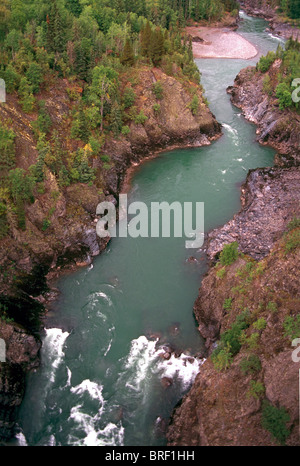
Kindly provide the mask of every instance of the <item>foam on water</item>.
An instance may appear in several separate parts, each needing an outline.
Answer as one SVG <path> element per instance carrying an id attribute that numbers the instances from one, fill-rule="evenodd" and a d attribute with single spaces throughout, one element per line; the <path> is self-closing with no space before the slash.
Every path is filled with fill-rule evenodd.
<path id="1" fill-rule="evenodd" d="M 76 396 L 79 403 L 72 407 L 68 421 L 73 425 L 70 431 L 72 432 L 69 436 L 68 444 L 78 446 L 119 446 L 123 445 L 124 429 L 121 423 L 116 424 L 103 419 L 103 415 L 105 411 L 106 403 L 103 396 L 103 385 L 87 379 L 69 390 Z M 96 408 L 91 412 L 89 405 L 89 399 L 97 402 Z"/>
<path id="2" fill-rule="evenodd" d="M 131 342 L 131 347 L 127 358 L 124 365 L 128 379 L 126 383 L 126 386 L 137 392 L 141 391 L 141 386 L 149 374 L 149 370 L 152 366 L 153 362 L 157 357 L 156 344 L 158 340 L 154 341 L 149 341 L 145 336 L 141 336 Z"/>
<path id="3" fill-rule="evenodd" d="M 198 373 L 199 373 L 200 367 L 205 361 L 205 359 L 200 359 L 189 356 L 183 353 L 177 358 L 173 353 L 168 361 L 164 361 L 160 360 L 157 366 L 157 369 L 160 374 L 161 378 L 166 377 L 179 381 L 183 390 L 188 389 L 194 381 Z"/>
<path id="4" fill-rule="evenodd" d="M 20 431 L 20 432 L 16 434 L 15 438 L 17 441 L 17 445 L 20 446 L 28 446 L 26 439 L 22 431 Z"/>
<path id="5" fill-rule="evenodd" d="M 93 399 L 97 399 L 103 406 L 104 400 L 102 394 L 103 387 L 95 382 L 93 382 L 88 379 L 86 379 L 78 385 L 70 389 L 71 392 L 78 395 L 82 395 L 87 392 L 90 396 Z"/>
<path id="6" fill-rule="evenodd" d="M 45 361 L 50 370 L 49 375 L 49 383 L 53 383 L 55 379 L 55 375 L 56 371 L 63 359 L 64 355 L 63 347 L 69 335 L 69 332 L 63 332 L 62 329 L 56 328 L 46 329 L 46 336 L 43 343 L 43 355 L 46 355 Z"/>
<path id="7" fill-rule="evenodd" d="M 145 390 L 145 386 L 142 386 L 144 381 L 155 374 L 161 378 L 166 377 L 179 381 L 183 390 L 191 385 L 199 371 L 199 369 L 205 360 L 203 359 L 195 358 L 183 353 L 178 358 L 173 353 L 168 361 L 160 356 L 165 352 L 164 347 L 157 347 L 158 339 L 154 341 L 148 340 L 145 336 L 141 336 L 137 339 L 132 341 L 131 348 L 125 366 L 126 369 L 134 369 L 133 373 L 126 382 L 126 386 L 138 392 L 143 388 Z"/>

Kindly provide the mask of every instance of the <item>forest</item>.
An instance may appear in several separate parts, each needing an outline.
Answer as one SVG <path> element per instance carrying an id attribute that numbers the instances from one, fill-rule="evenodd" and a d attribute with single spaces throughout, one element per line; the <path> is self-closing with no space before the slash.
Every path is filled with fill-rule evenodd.
<path id="1" fill-rule="evenodd" d="M 101 157 L 104 169 L 109 168 L 109 157 L 100 153 L 107 136 L 126 136 L 129 131 L 128 123 L 132 120 L 141 125 L 147 117 L 135 107 L 135 94 L 130 71 L 141 66 L 159 67 L 168 75 L 176 74 L 176 78 L 200 84 L 200 73 L 193 59 L 191 39 L 184 34 L 184 26 L 191 20 L 218 20 L 225 14 L 237 15 L 237 3 L 233 0 L 157 0 L 56 0 L 49 2 L 45 0 L 2 0 L 0 8 L 0 77 L 5 81 L 6 92 L 16 98 L 24 114 L 34 115 L 32 124 L 38 155 L 36 162 L 27 170 L 16 165 L 15 135 L 9 121 L 0 120 L 0 237 L 5 237 L 12 226 L 26 230 L 25 206 L 44 192 L 45 169 L 50 170 L 61 189 L 73 183 L 94 183 L 95 173 L 91 161 L 95 157 Z M 60 79 L 67 79 L 70 84 L 68 94 L 72 103 L 70 136 L 80 144 L 76 151 L 69 153 L 64 149 L 63 142 L 53 127 L 46 103 L 41 94 L 47 96 L 48 85 Z M 159 111 L 159 101 L 162 90 L 159 82 L 152 88 L 157 98 L 156 111 Z M 198 103 L 195 95 L 191 102 L 191 110 L 196 112 Z M 43 229 L 49 226 L 46 218 Z"/>

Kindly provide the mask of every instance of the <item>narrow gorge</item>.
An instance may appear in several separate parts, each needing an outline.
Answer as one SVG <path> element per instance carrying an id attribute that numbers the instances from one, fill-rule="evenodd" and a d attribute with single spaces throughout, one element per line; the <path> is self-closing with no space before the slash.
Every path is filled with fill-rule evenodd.
<path id="1" fill-rule="evenodd" d="M 113 84 L 108 93 L 96 98 L 101 70 L 98 65 L 81 101 L 82 87 L 65 77 L 62 63 L 59 77 L 49 81 L 38 99 L 45 101 L 53 138 L 37 139 L 37 114 L 24 111 L 14 93 L 8 93 L 6 103 L 0 106 L 0 122 L 9 122 L 14 138 L 17 166 L 30 174 L 43 158 L 43 182 L 35 185 L 34 200 L 25 201 L 25 229 L 17 227 L 18 210 L 7 208 L 10 232 L 1 239 L 1 313 L 0 336 L 6 343 L 6 361 L 0 363 L 0 427 L 2 444 L 37 446 L 182 446 L 299 445 L 298 366 L 292 359 L 292 340 L 299 336 L 299 114 L 291 107 L 283 109 L 275 88 L 284 59 L 278 55 L 285 46 L 285 39 L 271 34 L 266 19 L 250 17 L 243 11 L 207 28 L 207 23 L 186 28 L 190 38 L 181 56 L 178 49 L 173 56 L 166 32 L 165 55 L 172 57 L 158 66 L 148 66 L 147 51 L 137 67 L 108 69 L 109 55 L 116 52 L 107 48 L 104 61 L 109 77 L 118 69 L 120 95 L 113 104 L 109 100 L 115 91 Z M 129 202 L 204 202 L 205 212 L 205 241 L 202 249 L 185 249 L 183 238 L 125 238 L 100 239 L 96 233 L 98 202 L 109 201 L 117 206 L 120 193 L 127 193 Z M 83 116 L 94 119 L 93 108 L 101 103 L 101 98 L 107 99 L 101 111 L 107 112 L 106 133 L 92 127 L 91 136 L 85 140 Z M 260 60 L 270 52 L 274 55 L 267 70 L 259 69 Z M 122 100 L 123 126 L 113 133 L 118 120 L 118 98 Z M 70 183 L 61 183 L 66 174 L 61 164 L 66 162 Z M 138 19 L 128 16 L 132 29 Z M 56 153 L 62 154 L 59 164 L 56 159 Z M 200 71 L 201 85 L 196 83 Z M 71 64 L 74 57 L 68 49 Z"/>

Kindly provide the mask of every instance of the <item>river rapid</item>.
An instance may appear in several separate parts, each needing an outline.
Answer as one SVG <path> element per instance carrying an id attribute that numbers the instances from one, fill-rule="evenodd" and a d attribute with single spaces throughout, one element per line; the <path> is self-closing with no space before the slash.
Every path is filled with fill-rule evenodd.
<path id="1" fill-rule="evenodd" d="M 170 416 L 176 404 L 188 390 L 204 362 L 201 356 L 203 345 L 193 315 L 193 306 L 203 276 L 207 270 L 205 251 L 185 248 L 185 238 L 128 238 L 112 238 L 107 248 L 91 265 L 61 279 L 57 283 L 60 293 L 47 318 L 41 356 L 41 367 L 28 376 L 26 393 L 18 421 L 20 431 L 16 438 L 17 445 L 41 446 L 87 445 L 94 446 L 160 446 L 166 443 L 164 433 Z M 242 68 L 256 63 L 261 55 L 276 49 L 281 40 L 265 32 L 266 21 L 241 14 L 242 20 L 238 32 L 258 49 L 258 55 L 250 60 L 228 59 L 196 59 L 202 75 L 201 79 L 210 108 L 223 127 L 223 136 L 209 146 L 164 152 L 139 166 L 132 177 L 128 197 L 129 202 L 141 201 L 148 205 L 152 202 L 204 202 L 205 231 L 226 223 L 240 208 L 240 185 L 245 179 L 249 169 L 273 165 L 275 150 L 255 143 L 255 127 L 244 119 L 239 110 L 232 106 L 226 91 Z"/>

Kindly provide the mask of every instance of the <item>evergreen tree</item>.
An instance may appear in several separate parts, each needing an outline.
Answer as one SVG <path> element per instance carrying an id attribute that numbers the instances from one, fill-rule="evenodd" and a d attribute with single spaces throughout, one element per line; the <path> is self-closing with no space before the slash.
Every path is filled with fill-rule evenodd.
<path id="1" fill-rule="evenodd" d="M 300 18 L 300 4 L 299 0 L 289 0 L 289 16 L 294 19 L 296 19 Z"/>
<path id="2" fill-rule="evenodd" d="M 81 6 L 80 0 L 66 0 L 66 5 L 67 9 L 69 9 L 71 13 L 75 15 L 77 17 L 79 17 L 82 11 L 82 4 Z"/>
<path id="3" fill-rule="evenodd" d="M 58 7 L 56 0 L 54 0 L 51 5 L 50 11 L 47 15 L 47 46 L 49 51 L 56 52 L 62 52 L 64 49 L 64 34 L 62 21 L 61 14 Z"/>
<path id="4" fill-rule="evenodd" d="M 135 59 L 133 49 L 130 41 L 127 37 L 125 44 L 122 55 L 120 60 L 123 65 L 128 66 L 133 66 L 134 64 Z"/>
<path id="5" fill-rule="evenodd" d="M 162 31 L 160 27 L 157 27 L 153 32 L 152 34 L 150 48 L 150 58 L 151 58 L 154 65 L 155 66 L 159 66 L 160 63 L 164 52 L 164 40 Z"/>
<path id="6" fill-rule="evenodd" d="M 141 31 L 141 52 L 142 56 L 148 57 L 150 53 L 151 40 L 152 32 L 151 27 L 149 21 L 147 21 L 146 25 Z"/>

